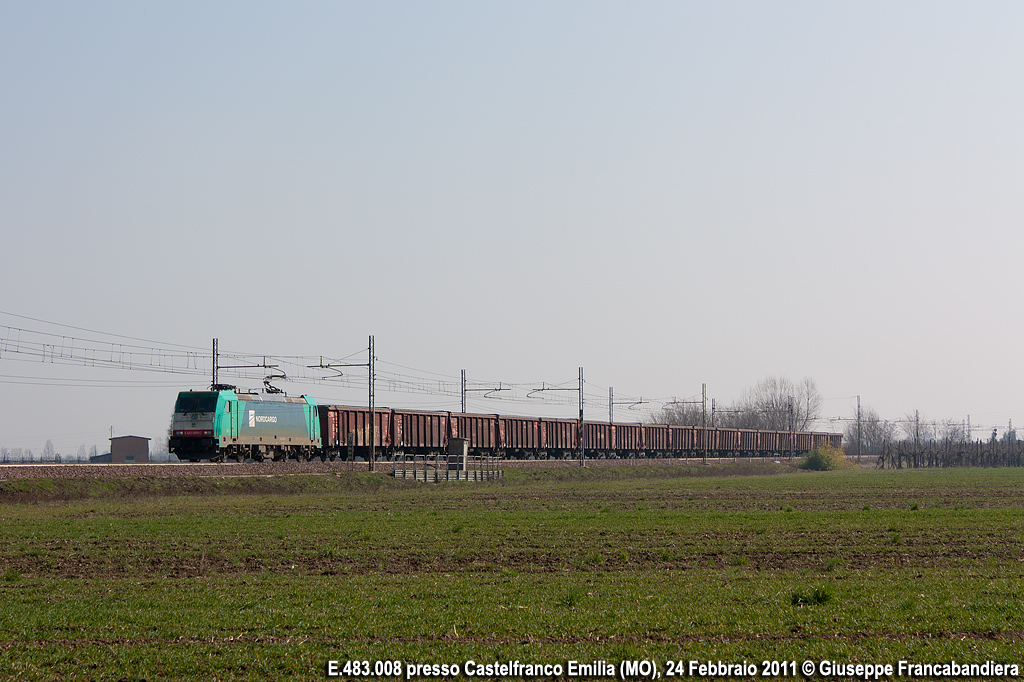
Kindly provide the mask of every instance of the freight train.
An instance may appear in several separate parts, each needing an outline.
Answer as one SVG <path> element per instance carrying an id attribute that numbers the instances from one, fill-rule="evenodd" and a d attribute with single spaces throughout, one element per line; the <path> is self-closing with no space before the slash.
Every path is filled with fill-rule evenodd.
<path id="1" fill-rule="evenodd" d="M 450 438 L 466 439 L 470 454 L 521 459 L 565 459 L 579 457 L 579 421 L 573 420 L 435 411 L 431 412 L 384 408 L 374 410 L 372 430 L 369 408 L 318 404 L 311 398 L 269 393 L 246 393 L 229 390 L 179 392 L 174 413 L 169 448 L 180 460 L 240 461 L 367 459 L 370 455 L 370 435 L 372 431 L 375 457 L 386 460 L 401 456 L 445 454 Z M 583 453 L 586 458 L 752 457 L 804 454 L 822 445 L 840 448 L 843 434 L 583 421 Z"/>

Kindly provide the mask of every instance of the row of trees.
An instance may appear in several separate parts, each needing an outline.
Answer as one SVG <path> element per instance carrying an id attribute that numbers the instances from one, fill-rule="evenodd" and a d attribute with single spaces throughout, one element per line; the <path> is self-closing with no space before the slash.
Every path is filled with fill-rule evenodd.
<path id="1" fill-rule="evenodd" d="M 820 424 L 823 399 L 814 381 L 808 377 L 797 383 L 784 377 L 773 376 L 765 379 L 745 391 L 736 402 L 723 406 L 701 400 L 674 402 L 652 415 L 651 423 L 787 431 L 811 431 L 827 429 Z M 847 420 L 844 429 L 844 448 L 849 455 L 881 455 L 887 444 L 905 442 L 921 446 L 948 443 L 961 443 L 974 439 L 965 422 L 951 419 L 935 421 L 921 419 L 917 411 L 894 420 L 882 419 L 874 409 L 867 407 L 861 410 L 860 418 Z M 1013 443 L 1018 440 L 1011 423 L 1000 437 L 996 429 L 982 439 L 992 443 Z"/>
<path id="2" fill-rule="evenodd" d="M 848 421 L 844 430 L 844 449 L 851 454 L 858 454 L 858 444 L 861 455 L 881 455 L 888 444 L 905 443 L 919 447 L 972 442 L 979 440 L 973 432 L 968 432 L 967 424 L 963 421 L 948 419 L 934 421 L 921 419 L 919 413 L 908 413 L 898 420 L 883 420 L 871 407 L 862 409 L 860 419 Z M 995 427 L 981 439 L 990 443 L 1017 443 L 1016 433 L 1011 421 L 1001 435 Z"/>
<path id="3" fill-rule="evenodd" d="M 705 425 L 726 428 L 736 428 L 787 431 L 802 431 L 813 430 L 816 421 L 820 418 L 823 399 L 813 379 L 807 378 L 800 382 L 794 382 L 786 378 L 774 376 L 763 380 L 743 393 L 738 401 L 720 408 L 714 401 L 710 407 L 705 400 L 695 401 L 682 401 L 670 404 L 652 416 L 652 423 L 695 426 Z"/>
<path id="4" fill-rule="evenodd" d="M 95 444 L 87 450 L 84 444 L 79 447 L 76 456 L 66 455 L 56 452 L 52 440 L 47 440 L 41 452 L 38 456 L 30 449 L 0 447 L 0 463 L 47 462 L 88 461 L 89 457 L 97 455 L 98 449 Z"/>

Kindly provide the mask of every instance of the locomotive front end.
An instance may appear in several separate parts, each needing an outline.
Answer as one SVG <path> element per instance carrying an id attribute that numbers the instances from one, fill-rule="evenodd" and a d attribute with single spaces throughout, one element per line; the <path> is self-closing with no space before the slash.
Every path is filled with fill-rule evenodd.
<path id="1" fill-rule="evenodd" d="M 169 450 L 182 460 L 197 461 L 203 459 L 213 459 L 217 457 L 220 445 L 216 430 L 217 414 L 220 401 L 220 391 L 189 391 L 178 394 L 172 421 L 171 434 L 168 444 Z"/>

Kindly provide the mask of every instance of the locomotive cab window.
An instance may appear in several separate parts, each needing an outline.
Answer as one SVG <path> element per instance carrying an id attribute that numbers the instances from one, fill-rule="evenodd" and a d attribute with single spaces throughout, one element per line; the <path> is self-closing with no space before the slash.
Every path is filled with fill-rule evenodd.
<path id="1" fill-rule="evenodd" d="M 183 392 L 179 394 L 175 408 L 175 413 L 180 413 L 213 412 L 216 408 L 218 394 L 214 392 Z"/>

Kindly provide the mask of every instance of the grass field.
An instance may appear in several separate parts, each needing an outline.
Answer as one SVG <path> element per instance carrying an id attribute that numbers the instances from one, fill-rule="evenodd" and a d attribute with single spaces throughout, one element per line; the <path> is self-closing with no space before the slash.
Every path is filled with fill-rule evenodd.
<path id="1" fill-rule="evenodd" d="M 508 471 L 503 484 L 412 484 L 370 474 L 250 479 L 0 481 L 0 679 L 323 679 L 328 659 L 463 664 L 466 660 L 535 662 L 655 659 L 664 675 L 668 660 L 725 661 L 829 659 L 844 662 L 1024 662 L 1024 470 L 790 472 L 781 466 Z"/>

